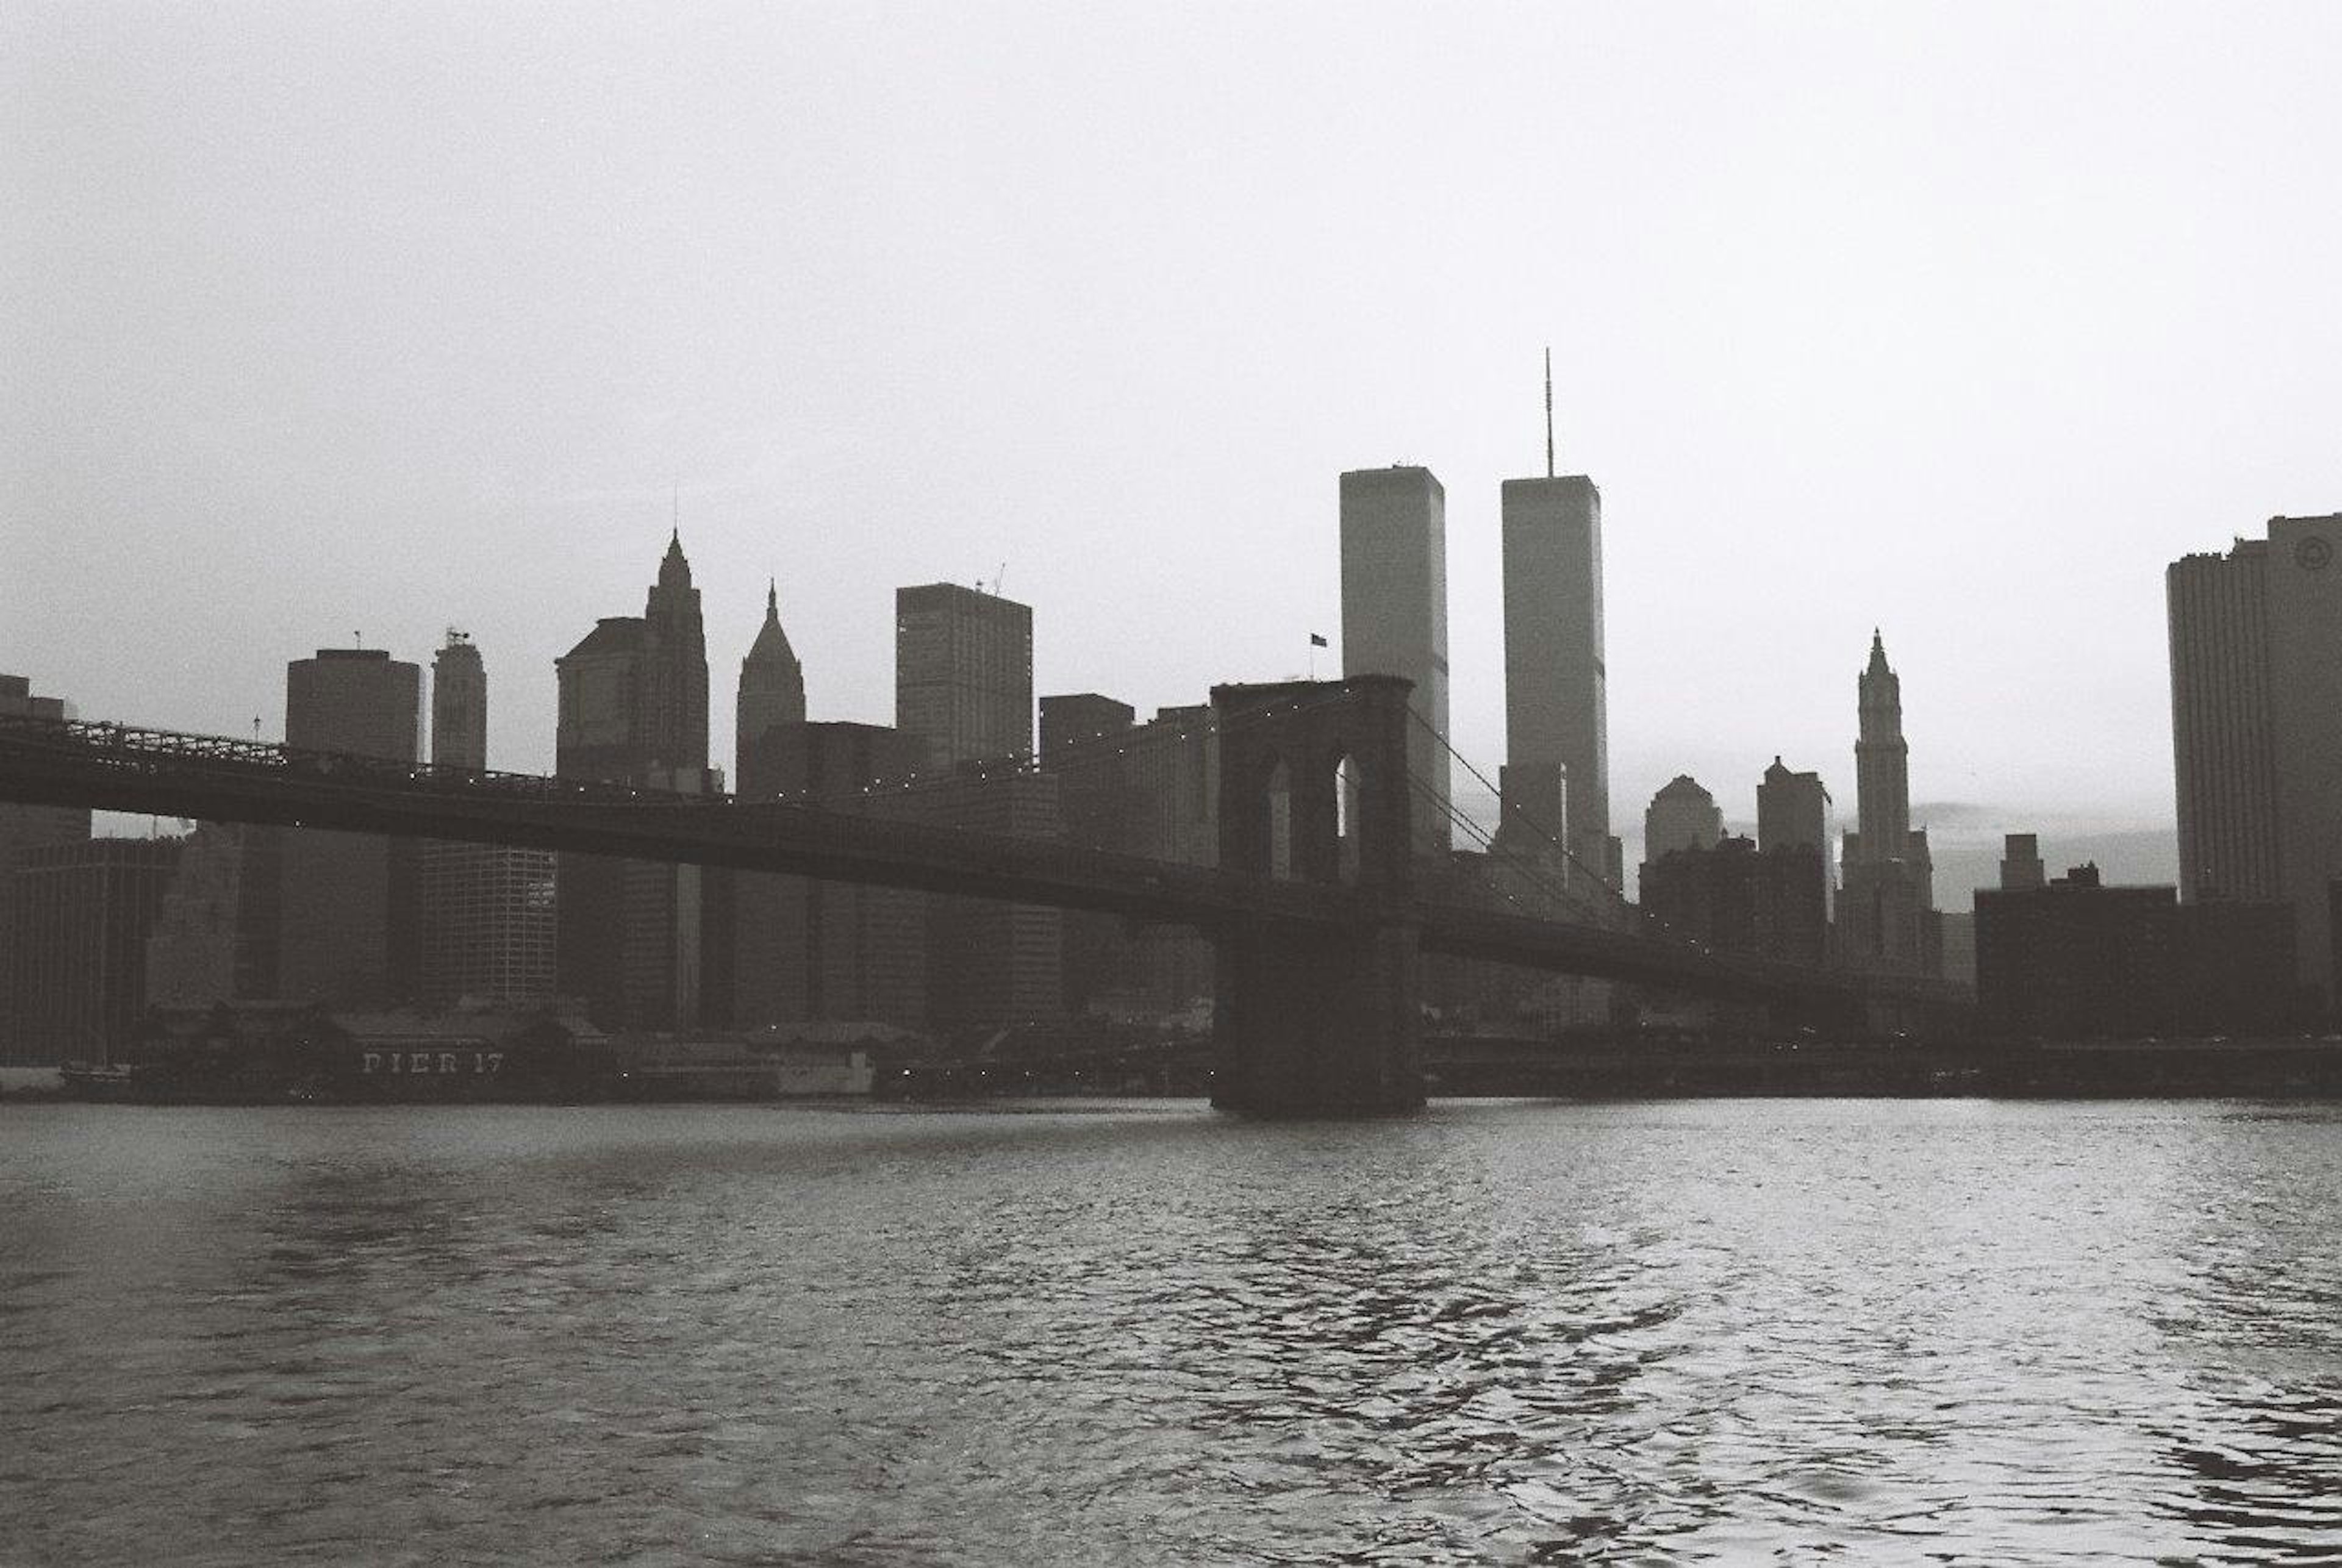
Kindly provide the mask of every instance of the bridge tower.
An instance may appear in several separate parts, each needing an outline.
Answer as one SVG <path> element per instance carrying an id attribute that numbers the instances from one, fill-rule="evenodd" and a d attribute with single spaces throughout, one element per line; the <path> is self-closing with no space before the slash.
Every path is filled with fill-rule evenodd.
<path id="1" fill-rule="evenodd" d="M 1347 900 L 1327 900 L 1316 914 L 1276 909 L 1275 898 L 1223 924 L 1216 934 L 1216 1106 L 1253 1115 L 1383 1114 L 1420 1109 L 1425 1096 L 1417 1051 L 1419 1008 L 1407 741 L 1410 681 L 1371 674 L 1337 681 L 1214 686 L 1218 752 L 1219 866 L 1255 876 L 1350 889 Z"/>

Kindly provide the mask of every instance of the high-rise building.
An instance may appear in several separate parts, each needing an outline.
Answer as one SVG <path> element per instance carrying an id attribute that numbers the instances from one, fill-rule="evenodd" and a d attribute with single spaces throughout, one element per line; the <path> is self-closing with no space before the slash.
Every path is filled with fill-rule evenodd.
<path id="1" fill-rule="evenodd" d="M 2187 902 L 2282 900 L 2296 912 L 2298 980 L 2333 998 L 2336 987 L 2331 885 L 2342 872 L 2342 515 L 2270 518 L 2267 540 L 2238 540 L 2228 555 L 2192 554 L 2172 564 L 2167 574 L 2182 896 Z"/>
<path id="2" fill-rule="evenodd" d="M 1820 850 L 1809 844 L 1760 852 L 1754 839 L 1726 834 L 1708 844 L 1676 849 L 1646 863 L 1642 869 L 1641 901 L 1645 913 L 1671 933 L 1711 946 L 1809 966 L 1820 966 L 1827 954 L 1828 929 L 1819 872 Z"/>
<path id="3" fill-rule="evenodd" d="M 1999 864 L 1999 889 L 2006 891 L 2024 891 L 2046 886 L 2046 868 L 2040 857 L 2037 834 L 2005 834 L 2004 856 Z"/>
<path id="4" fill-rule="evenodd" d="M 1029 606 L 969 587 L 941 583 L 897 588 L 896 728 L 926 741 L 930 769 L 940 772 L 962 761 L 1029 757 L 1034 748 L 1033 616 Z"/>
<path id="5" fill-rule="evenodd" d="M 804 724 L 807 717 L 803 670 L 780 622 L 777 607 L 777 582 L 770 584 L 765 617 L 747 655 L 742 661 L 736 702 L 736 787 L 746 791 L 746 753 L 757 738 L 778 726 Z"/>
<path id="6" fill-rule="evenodd" d="M 1645 816 L 1644 864 L 1647 867 L 1679 851 L 1713 848 L 1724 834 L 1721 814 L 1711 794 L 1688 775 L 1679 775 L 1656 793 Z"/>
<path id="7" fill-rule="evenodd" d="M 278 994 L 276 977 L 282 845 L 288 829 L 249 824 L 204 823 L 185 841 L 146 944 L 146 997 L 151 1004 L 203 1007 L 225 1001 L 272 999 Z"/>
<path id="8" fill-rule="evenodd" d="M 1826 913 L 1834 912 L 1836 889 L 1830 857 L 1835 843 L 1832 799 L 1818 773 L 1788 771 L 1779 755 L 1764 773 L 1756 792 L 1759 848 L 1765 854 L 1812 849 L 1821 882 L 1820 893 Z"/>
<path id="9" fill-rule="evenodd" d="M 1449 719 L 1444 488 L 1426 467 L 1396 465 L 1342 473 L 1339 478 L 1343 671 L 1346 676 L 1376 674 L 1403 676 L 1414 684 L 1409 702 L 1422 723 L 1409 725 L 1406 754 L 1415 813 L 1413 844 L 1417 854 L 1442 861 L 1451 850 L 1449 756 L 1445 745 Z"/>
<path id="10" fill-rule="evenodd" d="M 313 829 L 291 829 L 282 834 L 276 987 L 283 998 L 376 1006 L 411 999 L 416 981 L 419 935 L 416 841 Z M 345 753 L 410 764 L 417 761 L 421 715 L 421 668 L 378 649 L 325 649 L 287 664 L 285 744 L 297 749 Z"/>
<path id="11" fill-rule="evenodd" d="M 975 764 L 1009 760 L 1028 763 L 1034 751 L 1033 619 L 1029 606 L 951 583 L 898 588 L 896 599 L 896 728 L 924 740 L 930 786 L 919 798 L 924 820 L 946 826 L 1021 836 L 1055 836 L 1060 830 L 1056 781 L 1019 768 L 981 768 Z M 937 895 L 928 902 L 928 1018 L 937 1027 L 952 1029 L 1056 1017 L 1063 1010 L 1063 914 L 1055 908 Z"/>
<path id="12" fill-rule="evenodd" d="M 707 675 L 701 601 L 677 535 L 672 535 L 641 617 L 607 617 L 555 664 L 558 690 L 556 772 L 566 776 L 693 794 L 715 787 L 708 767 Z M 583 999 L 595 1022 L 612 1027 L 676 1029 L 697 1024 L 703 884 L 701 868 L 565 854 L 557 856 L 556 987 L 562 995 Z"/>
<path id="13" fill-rule="evenodd" d="M 421 953 L 418 994 L 429 1005 L 445 1006 L 459 1002 L 510 1004 L 548 1001 L 555 994 L 555 856 L 548 851 L 515 846 L 426 841 L 420 847 Z M 434 660 L 431 752 L 434 765 L 486 767 L 487 683 L 481 654 L 464 633 L 453 629 Z"/>
<path id="14" fill-rule="evenodd" d="M 11 879 L 13 944 L 0 957 L 9 967 L 15 1053 L 25 1061 L 109 1063 L 145 1006 L 146 946 L 181 847 L 180 839 L 99 838 L 25 851 Z"/>
<path id="15" fill-rule="evenodd" d="M 450 627 L 445 645 L 434 655 L 431 687 L 431 760 L 434 764 L 479 769 L 486 766 L 486 677 L 481 654 L 465 633 Z"/>
<path id="16" fill-rule="evenodd" d="M 723 1021 L 738 1029 L 806 1020 L 881 1022 L 916 1028 L 926 1023 L 928 896 L 914 891 L 786 875 L 741 873 L 733 877 L 729 987 L 721 1000 Z M 744 813 L 757 809 L 752 803 L 779 799 L 812 803 L 828 811 L 876 816 L 920 817 L 926 808 L 906 790 L 870 785 L 905 780 L 926 764 L 926 744 L 888 727 L 858 724 L 797 722 L 768 724 L 739 747 L 738 790 Z"/>
<path id="17" fill-rule="evenodd" d="M 1876 629 L 1868 661 L 1858 679 L 1858 736 L 1857 744 L 1857 829 L 1845 836 L 1841 870 L 1843 884 L 1837 910 L 1840 954 L 1854 966 L 1933 974 L 1940 969 L 1940 934 L 1933 896 L 1931 855 L 1925 830 L 1910 827 L 1907 743 L 1903 734 L 1898 677 L 1889 665 Z"/>
<path id="18" fill-rule="evenodd" d="M 40 847 L 79 844 L 91 838 L 91 813 L 85 808 L 39 806 L 0 803 L 0 1062 L 13 1060 L 13 1009 L 10 999 L 10 967 L 6 955 L 14 950 L 11 876 L 25 853 Z M 27 676 L 0 675 L 0 716 L 63 721 L 72 718 L 71 708 L 62 699 L 33 694 Z"/>
<path id="19" fill-rule="evenodd" d="M 1550 355 L 1546 381 L 1546 472 L 1544 477 L 1506 480 L 1501 487 L 1506 734 L 1506 757 L 1501 773 L 1502 827 L 1508 849 L 1557 836 L 1577 864 L 1616 886 L 1620 882 L 1622 850 L 1610 833 L 1600 492 L 1589 476 L 1555 474 Z"/>

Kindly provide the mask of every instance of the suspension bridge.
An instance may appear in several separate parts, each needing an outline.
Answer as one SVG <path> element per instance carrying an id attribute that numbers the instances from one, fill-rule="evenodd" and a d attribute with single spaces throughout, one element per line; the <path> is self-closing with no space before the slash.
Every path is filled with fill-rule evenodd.
<path id="1" fill-rule="evenodd" d="M 1417 956 L 1439 953 L 1762 1004 L 1791 1016 L 1917 1006 L 1937 1001 L 1941 985 L 1912 977 L 1852 974 L 1712 951 L 1653 925 L 1544 829 L 1535 855 L 1501 848 L 1409 762 L 1409 732 L 1428 730 L 1398 677 L 1364 675 L 1338 681 L 1215 686 L 1208 724 L 1146 737 L 1102 735 L 1051 754 L 986 764 L 1000 773 L 1127 765 L 1136 746 L 1201 747 L 1217 824 L 1210 864 L 906 820 L 916 794 L 971 777 L 876 780 L 851 794 L 759 799 L 370 757 L 108 724 L 0 716 L 0 799 L 24 804 L 512 845 L 1000 899 L 1189 925 L 1208 936 L 1216 952 L 1216 1104 L 1251 1112 L 1392 1111 L 1419 1105 Z M 1415 824 L 1435 807 L 1499 870 L 1477 903 L 1445 896 L 1415 844 Z M 1433 731 L 1438 748 L 1485 784 L 1485 777 Z"/>

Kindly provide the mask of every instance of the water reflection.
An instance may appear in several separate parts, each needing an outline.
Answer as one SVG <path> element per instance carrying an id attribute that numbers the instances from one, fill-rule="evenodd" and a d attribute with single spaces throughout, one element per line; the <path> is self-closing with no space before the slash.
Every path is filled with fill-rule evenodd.
<path id="1" fill-rule="evenodd" d="M 2342 1168 L 2333 1117 L 2232 1107 L 1756 1102 L 1683 1105 L 1447 1108 L 1419 1123 L 1265 1129 L 1155 1104 L 1076 1115 L 807 1114 L 763 1112 L 163 1113 L 10 1109 L 0 1185 L 14 1205 L 0 1297 L 0 1560 L 61 1562 L 276 1560 L 851 1563 L 1808 1561 L 2334 1561 L 2342 1457 Z"/>

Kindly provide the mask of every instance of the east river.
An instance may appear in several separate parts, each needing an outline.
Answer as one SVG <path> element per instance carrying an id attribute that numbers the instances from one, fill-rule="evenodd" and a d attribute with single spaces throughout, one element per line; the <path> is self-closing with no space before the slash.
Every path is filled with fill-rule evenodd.
<path id="1" fill-rule="evenodd" d="M 1410 1122 L 1250 1126 L 1180 1101 L 948 1113 L 724 1108 L 205 1109 L 0 1104 L 0 1563 L 2342 1563 L 2342 1108 L 2247 1104 L 1782 1101 L 1449 1104 Z"/>

